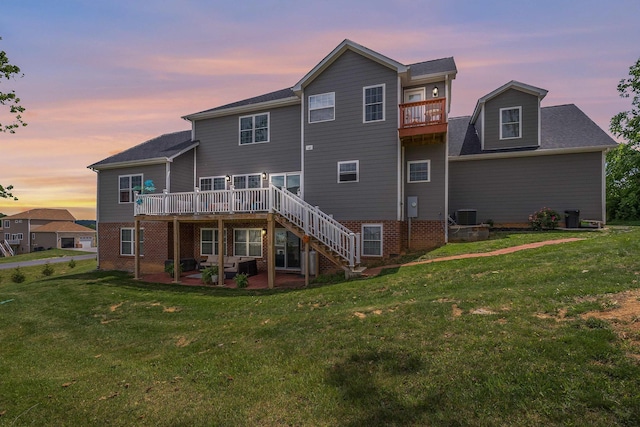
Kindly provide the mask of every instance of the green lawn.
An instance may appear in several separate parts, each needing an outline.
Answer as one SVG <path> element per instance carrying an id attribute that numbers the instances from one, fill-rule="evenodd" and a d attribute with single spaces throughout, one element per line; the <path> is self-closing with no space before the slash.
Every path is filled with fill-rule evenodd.
<path id="1" fill-rule="evenodd" d="M 84 252 L 76 250 L 56 249 L 51 249 L 45 251 L 33 252 L 25 254 L 22 254 L 10 257 L 0 257 L 0 264 L 4 263 L 8 263 L 25 261 L 38 259 L 55 258 L 65 256 L 76 256 L 89 254 L 89 252 Z"/>
<path id="2" fill-rule="evenodd" d="M 628 227 L 605 232 L 579 234 L 587 240 L 540 248 L 497 257 L 451 261 L 400 268 L 376 278 L 288 291 L 252 291 L 140 283 L 119 272 L 95 272 L 95 261 L 79 261 L 75 269 L 60 266 L 50 278 L 43 278 L 40 267 L 32 267 L 26 282 L 17 285 L 9 279 L 10 272 L 0 271 L 0 425 L 133 425 L 388 426 L 467 426 L 640 425 L 640 332 L 636 316 L 606 321 L 585 313 L 604 311 L 614 314 L 623 300 L 620 293 L 631 290 L 631 302 L 638 303 L 640 268 L 640 228 Z M 540 237 L 541 233 L 505 237 L 469 246 L 475 251 L 494 250 L 495 240 L 521 242 Z M 573 237 L 573 233 L 553 233 L 554 238 Z M 461 250 L 453 245 L 444 251 Z"/>

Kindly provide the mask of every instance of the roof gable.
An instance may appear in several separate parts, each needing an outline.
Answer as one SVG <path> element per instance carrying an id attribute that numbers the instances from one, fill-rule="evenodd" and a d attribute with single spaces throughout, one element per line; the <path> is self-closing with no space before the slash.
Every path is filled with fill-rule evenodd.
<path id="1" fill-rule="evenodd" d="M 533 86 L 513 80 L 478 99 L 477 103 L 471 118 L 471 122 L 475 123 L 485 103 L 510 89 L 516 90 L 536 96 L 541 100 L 545 97 L 548 92 L 547 90 Z"/>
<path id="2" fill-rule="evenodd" d="M 57 222 L 51 222 L 38 227 L 31 231 L 35 233 L 46 232 L 65 232 L 88 233 L 96 233 L 96 230 L 77 224 L 73 222 L 63 221 Z"/>
<path id="3" fill-rule="evenodd" d="M 354 42 L 350 40 L 346 39 L 341 43 L 319 63 L 300 80 L 293 86 L 292 90 L 298 94 L 310 83 L 344 53 L 348 50 L 352 51 L 378 63 L 379 63 L 400 73 L 407 73 L 408 67 L 398 62 Z"/>

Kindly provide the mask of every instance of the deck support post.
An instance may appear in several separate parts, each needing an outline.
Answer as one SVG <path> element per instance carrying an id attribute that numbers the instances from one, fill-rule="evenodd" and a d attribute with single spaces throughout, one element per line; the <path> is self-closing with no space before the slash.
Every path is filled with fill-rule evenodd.
<path id="1" fill-rule="evenodd" d="M 180 283 L 180 274 L 181 270 L 180 259 L 180 234 L 178 218 L 177 216 L 173 216 L 173 238 L 174 264 L 174 283 Z"/>
<path id="2" fill-rule="evenodd" d="M 134 279 L 139 281 L 140 277 L 140 221 L 136 217 L 135 221 L 134 236 Z"/>
<path id="3" fill-rule="evenodd" d="M 309 287 L 310 269 L 310 247 L 309 236 L 305 235 L 306 238 L 304 239 L 305 243 L 305 254 L 304 258 L 305 274 L 305 287 Z"/>
<path id="4" fill-rule="evenodd" d="M 220 217 L 218 220 L 218 285 L 224 285 L 225 281 L 224 264 L 225 243 L 224 240 L 224 220 Z"/>
<path id="5" fill-rule="evenodd" d="M 268 258 L 267 262 L 268 284 L 268 289 L 273 289 L 275 284 L 275 222 L 273 213 L 267 213 L 267 254 Z"/>

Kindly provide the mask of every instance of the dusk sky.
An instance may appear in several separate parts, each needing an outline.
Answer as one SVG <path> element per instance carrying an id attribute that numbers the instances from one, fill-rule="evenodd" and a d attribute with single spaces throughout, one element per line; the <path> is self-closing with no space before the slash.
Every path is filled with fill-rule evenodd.
<path id="1" fill-rule="evenodd" d="M 459 72 L 453 83 L 452 116 L 471 115 L 477 99 L 513 79 L 549 90 L 542 106 L 574 103 L 606 131 L 613 114 L 630 109 L 630 100 L 620 98 L 615 88 L 620 80 L 628 76 L 629 67 L 640 57 L 640 0 L 458 1 L 307 1 L 105 0 L 24 0 L 3 2 L 0 11 L 0 47 L 25 75 L 22 79 L 0 81 L 0 92 L 15 89 L 27 111 L 23 116 L 28 125 L 12 135 L 0 132 L 0 185 L 12 184 L 19 201 L 0 199 L 0 213 L 11 214 L 38 207 L 68 208 L 77 219 L 95 219 L 96 174 L 86 166 L 159 135 L 191 128 L 180 116 L 292 86 L 341 42 L 347 38 L 405 64 L 453 56 Z M 1 107 L 0 123 L 5 123 L 7 107 Z"/>

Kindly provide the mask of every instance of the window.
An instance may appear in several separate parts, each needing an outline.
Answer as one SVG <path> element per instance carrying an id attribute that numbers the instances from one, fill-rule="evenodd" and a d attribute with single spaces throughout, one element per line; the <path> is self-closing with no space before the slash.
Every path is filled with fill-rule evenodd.
<path id="1" fill-rule="evenodd" d="M 7 240 L 11 240 L 11 236 L 10 233 L 5 233 L 4 235 L 4 239 Z"/>
<path id="2" fill-rule="evenodd" d="M 241 117 L 239 118 L 240 130 L 240 145 L 268 142 L 269 140 L 269 113 L 263 113 L 254 115 Z"/>
<path id="3" fill-rule="evenodd" d="M 262 229 L 234 229 L 234 256 L 262 257 Z"/>
<path id="4" fill-rule="evenodd" d="M 521 107 L 514 107 L 512 108 L 504 108 L 500 109 L 500 139 L 512 139 L 521 137 Z"/>
<path id="5" fill-rule="evenodd" d="M 353 182 L 359 182 L 359 160 L 354 161 L 348 161 L 338 162 L 338 183 Z"/>
<path id="6" fill-rule="evenodd" d="M 430 160 L 420 160 L 416 161 L 409 161 L 407 169 L 407 183 L 430 182 Z"/>
<path id="7" fill-rule="evenodd" d="M 382 245 L 382 224 L 362 224 L 362 256 L 383 256 Z"/>
<path id="8" fill-rule="evenodd" d="M 17 240 L 22 241 L 23 239 L 23 233 L 16 233 L 18 234 L 14 234 L 11 236 L 11 240 Z"/>
<path id="9" fill-rule="evenodd" d="M 4 220 L 4 226 L 5 230 L 6 228 L 10 228 L 10 220 Z"/>
<path id="10" fill-rule="evenodd" d="M 32 235 L 32 240 L 35 241 L 36 240 L 36 236 L 35 233 L 32 233 L 31 237 Z"/>
<path id="11" fill-rule="evenodd" d="M 309 96 L 309 123 L 321 122 L 326 121 L 330 121 L 335 119 L 335 92 Z"/>
<path id="12" fill-rule="evenodd" d="M 262 187 L 262 179 L 261 174 L 251 174 L 247 175 L 233 175 L 233 184 L 235 189 L 260 188 Z"/>
<path id="13" fill-rule="evenodd" d="M 204 177 L 199 179 L 200 185 L 200 191 L 225 190 L 226 188 L 226 180 L 224 176 L 220 176 L 216 177 Z"/>
<path id="14" fill-rule="evenodd" d="M 382 85 L 363 87 L 363 118 L 364 122 L 382 121 L 385 120 L 384 113 L 385 84 Z"/>
<path id="15" fill-rule="evenodd" d="M 200 251 L 201 255 L 219 255 L 218 248 L 219 236 L 218 229 L 201 229 L 201 249 Z M 224 238 L 224 254 L 226 255 L 227 250 L 226 249 L 226 231 L 225 229 Z"/>
<path id="16" fill-rule="evenodd" d="M 134 240 L 135 234 L 135 228 L 121 228 L 120 245 L 120 255 L 133 256 L 135 253 L 135 244 Z M 140 255 L 144 255 L 144 229 L 140 229 L 140 233 L 139 237 L 140 241 Z"/>
<path id="17" fill-rule="evenodd" d="M 119 176 L 119 203 L 133 203 L 134 191 L 138 191 L 142 188 L 143 176 L 144 175 L 141 174 L 137 175 L 127 175 Z"/>

